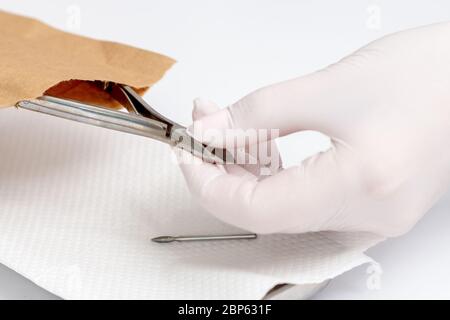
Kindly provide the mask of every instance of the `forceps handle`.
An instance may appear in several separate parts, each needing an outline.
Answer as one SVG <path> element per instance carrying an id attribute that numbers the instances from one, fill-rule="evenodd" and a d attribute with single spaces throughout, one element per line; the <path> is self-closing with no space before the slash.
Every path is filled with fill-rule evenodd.
<path id="1" fill-rule="evenodd" d="M 185 128 L 180 126 L 174 128 L 174 125 L 137 115 L 89 105 L 75 101 L 48 96 L 44 96 L 38 99 L 20 101 L 15 105 L 17 107 L 83 123 L 123 132 L 151 138 L 182 149 L 207 162 L 217 164 L 234 163 L 234 157 L 230 152 L 224 149 L 216 148 L 210 148 L 195 140 L 187 133 Z"/>
<path id="2" fill-rule="evenodd" d="M 46 96 L 39 99 L 35 99 L 20 101 L 16 104 L 16 107 L 47 114 L 66 119 L 124 132 L 156 139 L 163 142 L 169 143 L 165 133 L 167 129 L 166 125 L 154 120 L 134 115 L 99 107 L 84 104 L 75 101 Z"/>

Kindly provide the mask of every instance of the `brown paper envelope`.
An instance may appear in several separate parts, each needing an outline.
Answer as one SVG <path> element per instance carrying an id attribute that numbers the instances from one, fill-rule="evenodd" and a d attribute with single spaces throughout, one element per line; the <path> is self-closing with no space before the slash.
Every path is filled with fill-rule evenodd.
<path id="1" fill-rule="evenodd" d="M 19 100 L 39 97 L 44 93 L 59 97 L 73 99 L 88 103 L 97 104 L 110 107 L 117 107 L 118 103 L 93 83 L 94 80 L 115 82 L 130 85 L 142 94 L 153 84 L 159 80 L 175 61 L 167 56 L 137 48 L 112 42 L 95 40 L 61 31 L 36 20 L 7 13 L 0 10 L 0 107 L 12 106 Z"/>

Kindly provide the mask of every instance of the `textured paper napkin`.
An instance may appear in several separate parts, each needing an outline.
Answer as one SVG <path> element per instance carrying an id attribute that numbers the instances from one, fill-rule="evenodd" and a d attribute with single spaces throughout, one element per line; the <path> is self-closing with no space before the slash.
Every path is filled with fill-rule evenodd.
<path id="1" fill-rule="evenodd" d="M 61 31 L 36 20 L 15 15 L 0 11 L 0 107 L 13 106 L 17 101 L 41 96 L 45 92 L 58 97 L 74 99 L 89 103 L 98 104 L 111 107 L 118 106 L 117 102 L 91 82 L 95 80 L 116 82 L 130 85 L 142 94 L 153 84 L 159 80 L 175 61 L 171 58 L 152 52 L 112 42 L 95 40 Z"/>
<path id="2" fill-rule="evenodd" d="M 253 241 L 223 241 L 161 245 L 150 242 L 151 237 L 168 234 L 221 234 L 241 232 L 235 228 L 222 223 L 201 209 L 191 198 L 177 165 L 171 161 L 170 149 L 159 142 L 22 110 L 7 109 L 0 112 L 0 261 L 53 293 L 68 299 L 260 299 L 278 284 L 297 284 L 320 283 L 356 266 L 372 260 L 362 252 L 381 239 L 370 234 L 360 233 L 343 234 L 327 232 L 293 235 L 262 236 Z M 37 21 L 0 12 L 0 106 L 11 106 L 18 100 L 39 96 L 50 87 L 51 94 L 106 105 L 112 102 L 108 96 L 98 95 L 92 80 L 111 81 L 128 84 L 138 89 L 145 89 L 160 78 L 174 61 L 169 58 L 150 52 L 108 42 L 96 41 L 58 31 Z"/>
<path id="3" fill-rule="evenodd" d="M 255 240 L 160 244 L 149 241 L 154 236 L 176 234 L 222 234 L 242 232 L 217 220 L 199 207 L 191 197 L 178 167 L 171 159 L 171 152 L 168 146 L 153 140 L 74 122 L 24 110 L 10 108 L 0 110 L 0 261 L 55 294 L 68 299 L 260 299 L 274 286 L 284 283 L 297 284 L 318 283 L 336 276 L 358 265 L 372 261 L 363 251 L 381 239 L 369 234 L 324 232 L 307 234 L 261 236 Z"/>

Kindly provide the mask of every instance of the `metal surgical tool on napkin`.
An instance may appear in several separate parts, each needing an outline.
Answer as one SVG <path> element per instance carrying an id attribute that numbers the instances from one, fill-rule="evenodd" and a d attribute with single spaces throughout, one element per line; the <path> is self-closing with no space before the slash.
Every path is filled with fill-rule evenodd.
<path id="1" fill-rule="evenodd" d="M 148 104 L 129 86 L 110 82 L 102 83 L 97 83 L 118 102 L 127 109 L 128 113 L 117 111 L 72 100 L 64 99 L 45 95 L 36 99 L 24 100 L 16 103 L 16 107 L 55 116 L 66 119 L 124 132 L 148 137 L 182 149 L 207 162 L 217 164 L 234 163 L 234 156 L 225 149 L 209 148 L 205 145 L 195 140 L 186 132 L 186 128 L 160 114 Z M 176 241 L 226 240 L 241 239 L 256 239 L 256 234 L 243 234 L 241 235 L 230 235 L 216 236 L 212 235 L 175 237 L 165 236 L 154 238 L 153 241 L 160 243 L 166 243 Z"/>

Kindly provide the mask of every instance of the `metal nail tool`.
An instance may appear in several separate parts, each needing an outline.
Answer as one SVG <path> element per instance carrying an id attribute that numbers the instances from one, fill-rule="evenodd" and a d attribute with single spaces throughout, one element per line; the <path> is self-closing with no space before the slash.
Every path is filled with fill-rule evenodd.
<path id="1" fill-rule="evenodd" d="M 98 84 L 123 106 L 127 109 L 128 113 L 109 109 L 99 106 L 95 106 L 71 100 L 58 98 L 45 95 L 36 99 L 25 100 L 17 103 L 16 107 L 43 113 L 75 121 L 147 137 L 161 141 L 175 147 L 180 148 L 207 162 L 218 164 L 230 163 L 234 162 L 233 155 L 224 149 L 216 148 L 211 148 L 195 140 L 186 132 L 186 128 L 167 118 L 162 115 L 155 110 L 148 104 L 130 86 L 108 82 L 106 83 L 100 82 Z"/>
<path id="2" fill-rule="evenodd" d="M 207 162 L 218 164 L 235 163 L 233 155 L 224 149 L 211 148 L 195 140 L 186 132 L 186 128 L 168 119 L 156 111 L 148 104 L 130 86 L 109 82 L 95 82 L 98 86 L 107 92 L 118 102 L 127 109 L 128 113 L 109 109 L 99 106 L 94 106 L 77 101 L 59 98 L 45 95 L 36 99 L 25 100 L 17 102 L 16 107 L 46 114 L 70 120 L 133 134 L 151 138 L 182 149 Z M 152 239 L 155 243 L 167 243 L 175 241 L 231 240 L 236 239 L 256 239 L 256 234 L 244 234 L 240 235 L 200 236 L 181 236 L 177 237 L 163 236 Z"/>
<path id="3" fill-rule="evenodd" d="M 163 236 L 157 237 L 152 239 L 153 242 L 162 243 L 181 242 L 196 241 L 200 241 L 223 240 L 228 240 L 251 239 L 256 239 L 258 235 L 254 234 L 236 234 L 234 235 L 224 235 L 202 236 Z"/>

